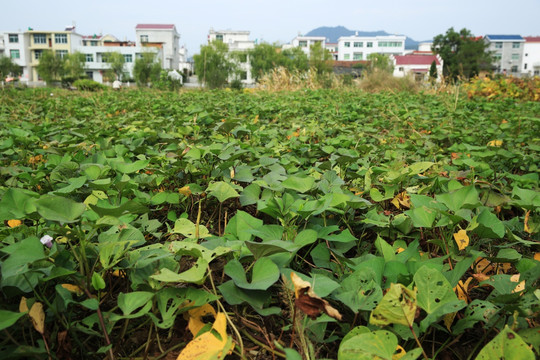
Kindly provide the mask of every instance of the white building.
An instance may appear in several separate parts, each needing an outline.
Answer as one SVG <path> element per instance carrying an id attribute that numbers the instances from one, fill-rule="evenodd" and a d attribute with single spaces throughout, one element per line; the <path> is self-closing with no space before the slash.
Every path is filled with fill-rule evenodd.
<path id="1" fill-rule="evenodd" d="M 522 74 L 526 76 L 540 76 L 540 35 L 535 37 L 524 37 L 525 41 L 524 46 L 523 63 Z"/>
<path id="2" fill-rule="evenodd" d="M 189 60 L 188 55 L 188 50 L 183 45 L 179 50 L 179 66 L 178 70 L 183 74 L 184 73 L 188 73 L 192 72 L 193 69 L 192 64 Z"/>
<path id="3" fill-rule="evenodd" d="M 299 35 L 292 40 L 291 43 L 282 45 L 282 49 L 284 50 L 292 48 L 297 47 L 301 48 L 305 54 L 309 56 L 311 47 L 316 44 L 321 44 L 322 48 L 326 48 L 326 38 L 323 36 L 303 36 Z"/>
<path id="4" fill-rule="evenodd" d="M 433 42 L 422 42 L 418 44 L 418 51 L 423 52 L 432 52 Z"/>
<path id="5" fill-rule="evenodd" d="M 379 36 L 374 36 L 370 37 L 353 35 L 355 36 L 340 37 L 338 40 L 338 61 L 353 61 L 366 60 L 369 54 L 376 53 L 391 55 L 403 55 L 405 52 L 405 44 L 406 36 L 397 35 Z"/>
<path id="6" fill-rule="evenodd" d="M 29 36 L 20 31 L 8 32 L 0 33 L 0 56 L 8 56 L 16 64 L 22 68 L 22 74 L 19 81 L 27 83 L 30 79 L 30 67 L 28 66 L 29 60 Z"/>
<path id="7" fill-rule="evenodd" d="M 519 35 L 486 35 L 484 38 L 488 45 L 488 49 L 487 50 L 492 52 L 495 59 L 494 64 L 496 73 L 519 76 L 523 65 L 524 44 L 525 40 Z"/>
<path id="8" fill-rule="evenodd" d="M 162 44 L 162 67 L 165 69 L 179 69 L 179 46 L 180 34 L 178 33 L 174 24 L 138 24 L 136 27 L 136 42 L 137 46 L 141 47 L 152 44 Z"/>
<path id="9" fill-rule="evenodd" d="M 249 39 L 250 31 L 245 31 L 227 30 L 217 31 L 210 29 L 208 36 L 208 43 L 215 41 L 219 41 L 227 44 L 230 52 L 245 53 L 245 56 L 239 56 L 237 63 L 240 69 L 240 79 L 243 84 L 253 84 L 254 80 L 251 72 L 251 68 L 249 56 L 247 53 L 250 49 L 253 49 L 255 45 L 254 41 Z"/>
<path id="10" fill-rule="evenodd" d="M 328 50 L 332 56 L 333 61 L 334 60 L 338 60 L 338 43 L 334 43 L 326 42 L 325 45 L 326 50 Z"/>
<path id="11" fill-rule="evenodd" d="M 439 55 L 423 54 L 408 54 L 406 55 L 390 55 L 390 60 L 392 61 L 394 68 L 393 77 L 399 77 L 412 76 L 419 81 L 424 81 L 429 79 L 429 73 L 432 63 L 435 62 L 437 73 L 437 82 L 441 81 L 443 69 L 443 60 Z"/>

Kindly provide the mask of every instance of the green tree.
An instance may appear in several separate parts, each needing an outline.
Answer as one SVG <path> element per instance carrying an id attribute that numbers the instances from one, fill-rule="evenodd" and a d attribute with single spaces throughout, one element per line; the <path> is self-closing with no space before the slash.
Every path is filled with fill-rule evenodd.
<path id="1" fill-rule="evenodd" d="M 433 48 L 436 53 L 440 55 L 444 62 L 443 71 L 443 75 L 455 80 L 459 77 L 469 78 L 478 75 L 479 71 L 483 69 L 490 69 L 492 61 L 492 56 L 487 50 L 488 44 L 481 39 L 477 39 L 470 31 L 464 28 L 460 32 L 456 32 L 452 27 L 444 34 L 437 35 L 434 39 L 433 44 Z"/>
<path id="2" fill-rule="evenodd" d="M 309 60 L 309 64 L 310 68 L 314 68 L 318 75 L 328 74 L 328 73 L 332 72 L 332 67 L 333 61 L 331 53 L 327 49 L 323 48 L 321 42 L 317 42 L 311 46 L 310 51 Z"/>
<path id="3" fill-rule="evenodd" d="M 135 80 L 139 86 L 145 86 L 149 83 L 152 83 L 159 80 L 160 75 L 161 71 L 161 67 L 160 63 L 156 61 L 156 57 L 154 53 L 148 52 L 143 52 L 140 57 L 136 59 L 133 70 Z"/>
<path id="4" fill-rule="evenodd" d="M 375 71 L 392 74 L 394 68 L 392 62 L 388 56 L 384 54 L 372 53 L 367 56 L 367 59 L 369 62 L 367 69 L 368 72 L 375 72 Z"/>
<path id="5" fill-rule="evenodd" d="M 435 82 L 438 76 L 436 64 L 436 63 L 435 59 L 431 64 L 429 71 L 429 77 L 432 82 Z"/>
<path id="6" fill-rule="evenodd" d="M 290 71 L 296 71 L 294 70 L 303 71 L 307 71 L 309 68 L 309 60 L 307 54 L 299 47 L 294 47 L 292 48 L 286 49 L 281 52 L 282 56 L 283 56 L 282 65 Z"/>
<path id="7" fill-rule="evenodd" d="M 50 85 L 52 82 L 61 80 L 61 76 L 63 75 L 64 71 L 64 59 L 55 55 L 51 50 L 44 50 L 39 60 L 39 64 L 37 66 L 37 72 L 42 79 Z"/>
<path id="8" fill-rule="evenodd" d="M 112 52 L 108 54 L 107 60 L 109 64 L 109 68 L 107 76 L 113 80 L 115 79 L 122 80 L 126 74 L 124 69 L 125 65 L 125 60 L 124 55 L 118 52 Z"/>
<path id="9" fill-rule="evenodd" d="M 257 80 L 269 72 L 273 69 L 284 65 L 284 58 L 281 53 L 281 49 L 274 45 L 266 43 L 256 44 L 253 49 L 249 51 L 249 56 L 251 68 L 252 73 L 255 79 Z"/>
<path id="10" fill-rule="evenodd" d="M 85 54 L 78 52 L 70 54 L 63 59 L 63 67 L 61 72 L 62 82 L 68 84 L 70 84 L 77 80 L 85 77 Z"/>
<path id="11" fill-rule="evenodd" d="M 218 41 L 214 41 L 209 44 L 201 46 L 200 53 L 194 56 L 195 68 L 195 72 L 198 77 L 200 82 L 211 89 L 223 87 L 231 76 L 235 74 L 237 70 L 237 66 L 233 60 L 228 56 L 228 46 L 222 42 Z"/>
<path id="12" fill-rule="evenodd" d="M 6 77 L 10 75 L 15 77 L 21 75 L 22 73 L 22 68 L 16 64 L 8 57 L 0 57 L 0 82 L 4 81 Z"/>

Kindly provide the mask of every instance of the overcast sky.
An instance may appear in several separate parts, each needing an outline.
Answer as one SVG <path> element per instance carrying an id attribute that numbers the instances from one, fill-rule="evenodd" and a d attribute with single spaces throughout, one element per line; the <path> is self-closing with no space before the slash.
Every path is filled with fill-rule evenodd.
<path id="1" fill-rule="evenodd" d="M 135 40 L 135 27 L 137 23 L 173 23 L 181 35 L 180 46 L 187 46 L 190 56 L 199 52 L 200 45 L 205 43 L 209 29 L 222 30 L 251 30 L 251 40 L 286 43 L 300 33 L 304 34 L 317 27 L 342 25 L 351 30 L 371 31 L 384 30 L 390 33 L 407 35 L 417 41 L 428 40 L 454 26 L 456 30 L 466 27 L 475 35 L 496 34 L 540 35 L 540 0 L 407 0 L 346 0 L 342 1 L 306 0 L 195 0 L 188 1 L 175 0 L 90 0 L 85 2 L 77 0 L 57 0 L 51 1 L 35 0 L 15 1 L 2 0 L 0 22 L 0 31 L 26 30 L 29 26 L 36 30 L 63 30 L 65 26 L 75 23 L 77 32 L 83 35 L 101 34 L 111 34 L 121 39 Z"/>

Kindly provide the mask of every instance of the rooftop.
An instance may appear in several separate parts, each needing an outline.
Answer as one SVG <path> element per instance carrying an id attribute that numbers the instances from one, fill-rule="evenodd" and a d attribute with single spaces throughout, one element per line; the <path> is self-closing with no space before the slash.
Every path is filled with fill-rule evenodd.
<path id="1" fill-rule="evenodd" d="M 136 27 L 136 29 L 175 29 L 175 25 L 173 24 L 137 24 Z"/>
<path id="2" fill-rule="evenodd" d="M 414 54 L 412 55 L 398 55 L 394 56 L 396 60 L 396 65 L 431 65 L 432 62 L 435 61 L 436 65 L 440 65 L 439 57 L 435 55 L 420 55 Z"/>
<path id="3" fill-rule="evenodd" d="M 519 35 L 486 35 L 485 37 L 489 39 L 490 40 L 505 41 L 523 41 L 524 39 Z"/>
<path id="4" fill-rule="evenodd" d="M 526 40 L 524 41 L 529 42 L 540 42 L 540 36 L 528 36 L 523 38 Z"/>

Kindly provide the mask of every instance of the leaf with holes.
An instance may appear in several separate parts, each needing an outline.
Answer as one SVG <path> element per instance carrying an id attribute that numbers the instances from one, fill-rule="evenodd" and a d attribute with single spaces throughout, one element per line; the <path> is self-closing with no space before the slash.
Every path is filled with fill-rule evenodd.
<path id="1" fill-rule="evenodd" d="M 411 290 L 400 284 L 396 284 L 392 283 L 387 293 L 383 297 L 381 301 L 371 313 L 369 321 L 372 325 L 385 326 L 391 324 L 399 324 L 407 326 L 411 326 L 414 320 L 417 306 L 416 297 L 416 290 Z"/>
<path id="2" fill-rule="evenodd" d="M 475 360 L 491 360 L 495 359 L 516 360 L 534 360 L 535 356 L 533 352 L 518 334 L 513 331 L 506 325 L 502 331 L 480 351 Z"/>

